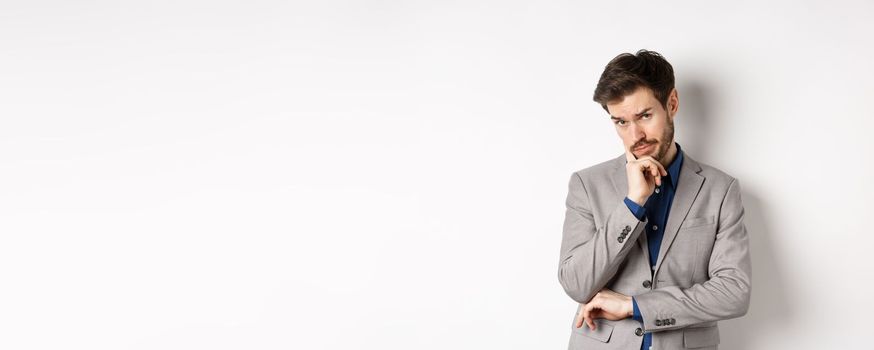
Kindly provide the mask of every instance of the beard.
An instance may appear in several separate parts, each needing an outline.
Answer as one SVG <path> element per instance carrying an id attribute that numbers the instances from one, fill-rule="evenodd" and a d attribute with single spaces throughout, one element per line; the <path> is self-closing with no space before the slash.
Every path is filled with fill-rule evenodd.
<path id="1" fill-rule="evenodd" d="M 673 141 L 674 133 L 674 124 L 672 120 L 669 120 L 667 126 L 661 136 L 661 140 L 642 140 L 634 145 L 632 149 L 649 144 L 656 144 L 655 153 L 653 154 L 653 158 L 666 167 L 669 165 L 665 163 L 667 153 Z"/>
<path id="2" fill-rule="evenodd" d="M 669 150 L 670 146 L 673 142 L 674 132 L 674 124 L 672 120 L 669 120 L 667 127 L 663 133 L 662 138 L 664 142 L 660 143 L 656 159 L 667 168 L 668 165 L 665 158 Z"/>

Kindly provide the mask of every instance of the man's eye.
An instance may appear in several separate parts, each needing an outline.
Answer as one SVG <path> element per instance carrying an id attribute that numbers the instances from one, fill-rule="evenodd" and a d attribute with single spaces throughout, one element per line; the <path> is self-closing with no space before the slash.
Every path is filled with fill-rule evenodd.
<path id="1" fill-rule="evenodd" d="M 624 125 L 625 121 L 621 120 L 617 121 L 614 123 L 621 126 Z"/>
<path id="2" fill-rule="evenodd" d="M 651 117 L 651 114 L 647 113 L 643 115 L 642 114 L 642 118 L 647 118 Z"/>

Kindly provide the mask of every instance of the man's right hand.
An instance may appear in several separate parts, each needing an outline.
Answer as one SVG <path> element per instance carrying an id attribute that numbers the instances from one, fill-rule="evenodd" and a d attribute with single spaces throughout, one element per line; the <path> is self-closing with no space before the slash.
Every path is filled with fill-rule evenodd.
<path id="1" fill-rule="evenodd" d="M 643 207 L 647 200 L 654 190 L 656 185 L 661 186 L 661 176 L 667 176 L 667 172 L 663 166 L 656 160 L 650 156 L 645 156 L 638 159 L 634 155 L 630 149 L 625 150 L 627 160 L 626 167 L 628 186 L 628 198 Z"/>

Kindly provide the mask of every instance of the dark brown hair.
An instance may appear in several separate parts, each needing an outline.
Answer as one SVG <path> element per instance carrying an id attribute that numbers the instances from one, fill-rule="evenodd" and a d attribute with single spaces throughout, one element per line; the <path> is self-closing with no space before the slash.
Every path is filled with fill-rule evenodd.
<path id="1" fill-rule="evenodd" d="M 619 101 L 626 96 L 632 93 L 641 86 L 651 89 L 656 99 L 666 108 L 668 96 L 674 87 L 674 75 L 672 66 L 666 59 L 657 52 L 640 49 L 636 54 L 624 53 L 617 56 L 607 64 L 599 80 L 593 96 L 594 101 L 600 103 L 605 110 L 607 110 L 606 103 Z"/>

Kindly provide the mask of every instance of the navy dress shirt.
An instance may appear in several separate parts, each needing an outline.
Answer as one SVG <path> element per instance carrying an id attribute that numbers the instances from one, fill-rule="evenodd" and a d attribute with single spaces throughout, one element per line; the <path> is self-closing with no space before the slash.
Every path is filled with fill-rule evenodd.
<path id="1" fill-rule="evenodd" d="M 666 167 L 669 176 L 661 178 L 661 186 L 657 186 L 643 207 L 626 197 L 624 201 L 633 214 L 640 220 L 648 219 L 645 230 L 648 243 L 649 257 L 651 268 L 651 277 L 655 267 L 671 205 L 676 190 L 683 157 L 680 145 L 676 142 L 677 154 L 671 164 Z M 634 297 L 632 297 L 633 305 L 633 319 L 643 322 L 643 320 Z M 651 333 L 645 333 L 641 349 L 646 350 L 652 345 Z"/>

